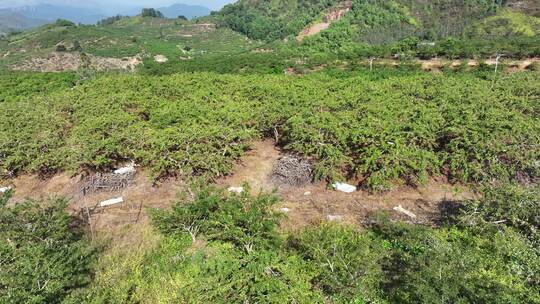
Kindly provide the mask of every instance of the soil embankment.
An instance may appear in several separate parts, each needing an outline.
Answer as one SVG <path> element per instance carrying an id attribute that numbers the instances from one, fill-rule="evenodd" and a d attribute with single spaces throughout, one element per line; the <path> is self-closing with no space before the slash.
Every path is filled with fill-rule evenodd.
<path id="1" fill-rule="evenodd" d="M 322 31 L 328 28 L 332 23 L 341 19 L 345 14 L 351 10 L 352 6 L 352 1 L 344 1 L 336 6 L 329 9 L 325 14 L 322 22 L 315 23 L 310 25 L 303 30 L 297 37 L 297 41 L 303 41 L 304 38 L 317 34 Z"/>

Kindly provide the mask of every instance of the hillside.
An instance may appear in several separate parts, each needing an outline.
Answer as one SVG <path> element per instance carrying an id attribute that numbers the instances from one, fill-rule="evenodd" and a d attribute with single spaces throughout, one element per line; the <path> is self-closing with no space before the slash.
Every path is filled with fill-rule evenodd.
<path id="1" fill-rule="evenodd" d="M 321 303 L 438 303 L 442 297 L 449 303 L 539 303 L 539 214 L 540 138 L 538 73 L 451 72 L 438 74 L 379 69 L 349 73 L 322 73 L 299 77 L 284 75 L 227 75 L 199 72 L 160 76 L 126 74 L 32 73 L 0 73 L 0 156 L 0 186 L 12 188 L 0 196 L 0 303 L 22 303 Z M 358 187 L 351 194 L 335 190 L 334 180 Z M 112 171 L 127 166 L 135 171 L 124 175 Z M 269 185 L 263 192 L 256 185 Z M 36 281 L 51 283 L 36 287 Z"/>
<path id="2" fill-rule="evenodd" d="M 293 40 L 293 36 L 304 43 L 300 50 L 305 55 L 311 53 L 330 53 L 342 58 L 356 57 L 360 54 L 365 57 L 371 56 L 386 57 L 395 55 L 428 57 L 437 55 L 465 57 L 482 56 L 499 52 L 507 53 L 511 56 L 536 56 L 539 52 L 537 46 L 540 42 L 540 32 L 538 28 L 538 18 L 533 16 L 537 11 L 537 4 L 533 1 L 511 1 L 503 5 L 489 0 L 473 1 L 449 0 L 439 1 L 411 0 L 375 1 L 370 0 L 328 1 L 241 1 L 227 6 L 216 15 L 219 22 L 254 39 L 270 41 L 277 39 Z M 435 42 L 436 47 L 427 47 Z"/>
<path id="3" fill-rule="evenodd" d="M 394 28 L 393 36 L 401 36 L 414 33 L 416 35 L 434 35 L 434 37 L 444 37 L 462 32 L 472 20 L 477 20 L 494 13 L 496 8 L 492 1 L 485 0 L 479 1 L 468 0 L 464 6 L 463 1 L 453 0 L 447 0 L 434 2 L 422 0 L 395 0 L 391 1 L 353 0 L 352 8 L 347 17 L 352 25 L 359 25 L 361 30 L 368 30 L 364 35 L 374 35 L 386 28 Z M 284 38 L 289 35 L 294 35 L 310 23 L 322 18 L 324 10 L 343 2 L 336 0 L 314 1 L 252 1 L 242 0 L 236 3 L 226 6 L 220 13 L 223 22 L 234 29 L 242 32 L 252 38 L 261 39 L 267 39 Z"/>
<path id="4" fill-rule="evenodd" d="M 221 55 L 238 52 L 257 46 L 240 34 L 226 28 L 216 28 L 215 24 L 190 22 L 177 19 L 163 19 L 137 16 L 124 18 L 110 23 L 98 26 L 92 25 L 80 25 L 57 23 L 47 25 L 0 40 L 0 66 L 45 71 L 66 70 L 75 69 L 81 66 L 80 54 L 84 54 L 99 57 L 95 60 L 115 61 L 122 66 L 122 58 L 126 62 L 136 58 L 152 61 L 154 56 L 160 55 L 173 61 L 189 60 L 200 57 L 215 55 Z M 39 65 L 48 65 L 52 67 L 43 69 Z M 66 69 L 61 69 L 62 64 L 66 64 Z M 66 60 L 58 60 L 54 58 L 62 58 Z"/>
<path id="5" fill-rule="evenodd" d="M 212 303 L 221 304 L 353 304 L 540 303 L 540 22 L 536 0 L 351 0 L 241 0 L 207 16 L 190 19 L 177 16 L 186 7 L 135 9 L 136 16 L 115 15 L 93 24 L 79 24 L 65 19 L 0 36 L 0 304 L 97 304 Z M 103 9 L 129 8 L 136 1 L 88 0 L 90 10 L 102 9 L 91 1 L 103 3 Z M 10 12 L 8 21 L 30 27 L 27 16 Z M 218 10 L 224 0 L 188 0 Z"/>

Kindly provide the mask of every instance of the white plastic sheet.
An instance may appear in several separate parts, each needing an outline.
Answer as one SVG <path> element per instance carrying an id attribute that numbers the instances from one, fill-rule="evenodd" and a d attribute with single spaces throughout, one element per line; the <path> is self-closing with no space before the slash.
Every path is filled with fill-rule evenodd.
<path id="1" fill-rule="evenodd" d="M 102 201 L 100 204 L 101 207 L 104 207 L 121 203 L 123 202 L 123 197 L 117 197 L 119 198 L 109 199 L 111 200 Z"/>
<path id="2" fill-rule="evenodd" d="M 124 174 L 135 173 L 136 171 L 134 165 L 128 165 L 130 166 L 123 167 L 118 169 L 113 172 L 116 174 Z"/>
<path id="3" fill-rule="evenodd" d="M 408 210 L 403 208 L 401 205 L 397 205 L 399 206 L 393 208 L 393 210 L 397 211 L 398 212 L 406 215 L 413 219 L 415 219 L 417 216 L 415 214 Z"/>
<path id="4" fill-rule="evenodd" d="M 229 186 L 228 191 L 231 192 L 239 194 L 243 192 L 244 190 L 244 188 L 242 187 L 230 187 Z"/>
<path id="5" fill-rule="evenodd" d="M 334 188 L 335 189 L 342 192 L 349 193 L 355 192 L 357 189 L 355 186 L 344 183 L 337 182 L 332 185 Z"/>
<path id="6" fill-rule="evenodd" d="M 343 220 L 343 216 L 339 215 L 327 215 L 327 217 L 326 217 L 328 221 L 341 221 Z"/>

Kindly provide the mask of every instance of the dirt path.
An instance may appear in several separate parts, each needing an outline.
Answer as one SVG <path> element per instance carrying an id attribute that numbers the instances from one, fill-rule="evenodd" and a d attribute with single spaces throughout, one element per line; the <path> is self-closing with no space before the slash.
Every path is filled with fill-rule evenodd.
<path id="1" fill-rule="evenodd" d="M 269 180 L 268 178 L 273 168 L 275 163 L 281 155 L 280 151 L 275 146 L 273 140 L 267 140 L 254 143 L 251 149 L 235 166 L 233 170 L 234 174 L 217 181 L 217 185 L 224 187 L 237 187 L 242 186 L 243 183 L 249 183 L 254 193 L 262 191 L 272 191 L 274 186 Z"/>
<path id="2" fill-rule="evenodd" d="M 340 220 L 354 224 L 362 224 L 372 215 L 379 211 L 387 211 L 393 219 L 407 220 L 415 223 L 430 224 L 436 224 L 444 213 L 457 206 L 457 202 L 475 197 L 474 193 L 462 187 L 452 185 L 441 179 L 431 179 L 426 185 L 416 188 L 405 186 L 399 186 L 392 190 L 381 194 L 373 194 L 366 191 L 359 191 L 349 194 L 327 189 L 326 183 L 321 182 L 300 187 L 279 187 L 270 182 L 270 175 L 275 164 L 283 154 L 274 144 L 273 140 L 265 140 L 254 145 L 252 150 L 237 164 L 232 175 L 218 181 L 218 185 L 226 187 L 239 187 L 245 182 L 251 183 L 253 192 L 277 190 L 277 194 L 282 198 L 283 202 L 277 208 L 287 213 L 288 217 L 283 221 L 282 226 L 289 229 L 297 229 L 318 222 L 330 220 Z M 411 218 L 393 209 L 401 205 L 405 209 L 414 213 L 417 218 Z"/>
<path id="3" fill-rule="evenodd" d="M 454 68 L 458 67 L 466 62 L 468 67 L 476 67 L 480 65 L 479 61 L 474 59 L 466 60 L 452 60 L 436 58 L 426 60 L 418 60 L 418 62 L 421 66 L 422 70 L 427 71 L 435 72 L 439 72 L 443 70 L 447 66 Z M 523 71 L 528 69 L 530 65 L 540 62 L 540 58 L 529 58 L 522 60 L 503 59 L 498 63 L 502 66 L 505 66 L 509 72 Z M 495 66 L 497 63 L 495 59 L 488 59 L 483 62 L 490 66 Z M 390 61 L 392 65 L 399 65 L 399 62 L 394 60 Z M 386 60 L 382 60 L 382 65 L 389 62 Z"/>
<path id="4" fill-rule="evenodd" d="M 474 69 L 480 65 L 480 61 L 475 59 L 457 60 L 451 60 L 443 58 L 434 58 L 427 60 L 422 60 L 418 59 L 411 62 L 420 65 L 421 70 L 426 72 L 439 73 L 448 67 L 455 69 L 464 64 L 466 64 L 468 69 Z M 540 63 L 540 57 L 535 57 L 522 60 L 504 59 L 500 61 L 501 71 L 510 73 L 529 70 L 531 65 Z M 316 72 L 323 70 L 330 65 L 327 64 L 301 69 L 289 68 L 283 72 L 288 75 L 300 76 Z M 394 59 L 380 59 L 373 62 L 373 67 L 381 66 L 394 67 L 399 67 L 402 62 Z M 332 67 L 339 69 L 345 69 L 351 65 L 351 62 L 340 62 L 340 64 Z M 496 61 L 492 59 L 488 59 L 482 62 L 494 68 Z M 369 67 L 369 60 L 365 60 L 359 63 L 364 63 L 366 67 Z"/>
<path id="5" fill-rule="evenodd" d="M 148 175 L 144 172 L 138 172 L 130 184 L 125 188 L 117 191 L 93 193 L 83 196 L 81 190 L 82 180 L 80 175 L 72 177 L 65 173 L 58 174 L 48 179 L 43 179 L 35 175 L 24 175 L 10 181 L 5 181 L 2 185 L 9 185 L 15 190 L 11 202 L 16 203 L 28 199 L 36 200 L 57 197 L 65 197 L 71 201 L 67 211 L 73 214 L 83 214 L 86 218 L 86 206 L 91 214 L 91 220 L 93 227 L 97 232 L 113 228 L 117 228 L 128 224 L 148 222 L 147 208 L 169 208 L 175 200 L 178 193 L 185 188 L 181 181 L 171 179 L 164 181 L 159 185 L 153 185 Z M 98 207 L 100 202 L 121 196 L 125 202 L 107 207 Z"/>
<path id="6" fill-rule="evenodd" d="M 341 19 L 345 14 L 351 10 L 352 6 L 352 1 L 345 1 L 330 9 L 326 12 L 322 22 L 311 25 L 305 28 L 302 32 L 297 35 L 297 40 L 301 42 L 305 38 L 317 34 L 322 31 L 328 29 L 331 24 L 332 23 Z"/>
<path id="7" fill-rule="evenodd" d="M 456 207 L 459 201 L 474 198 L 475 194 L 463 187 L 452 185 L 441 179 L 432 179 L 425 185 L 420 187 L 398 186 L 388 192 L 373 194 L 366 191 L 359 191 L 349 194 L 329 189 L 325 183 L 321 182 L 298 187 L 288 186 L 277 186 L 271 182 L 270 177 L 275 164 L 284 154 L 275 145 L 273 140 L 265 140 L 254 143 L 251 150 L 237 163 L 232 174 L 217 181 L 217 185 L 223 187 L 238 187 L 248 182 L 254 194 L 264 191 L 275 191 L 282 201 L 276 208 L 288 215 L 281 225 L 287 229 L 298 229 L 317 222 L 337 220 L 359 225 L 368 221 L 371 216 L 379 211 L 386 211 L 392 219 L 424 224 L 437 224 L 444 213 Z M 94 193 L 83 196 L 81 192 L 82 179 L 80 175 L 73 177 L 63 173 L 48 179 L 42 179 L 34 175 L 25 175 L 9 181 L 3 181 L 1 186 L 11 186 L 15 191 L 11 202 L 16 203 L 27 198 L 38 199 L 61 196 L 71 200 L 69 213 L 85 216 L 86 206 L 91 214 L 90 218 L 95 231 L 111 231 L 127 225 L 140 223 L 148 225 L 147 208 L 169 208 L 176 200 L 178 194 L 187 188 L 181 181 L 172 179 L 164 181 L 159 186 L 154 186 L 145 172 L 140 170 L 126 188 L 118 191 Z M 98 206 L 101 201 L 123 196 L 123 203 L 105 207 Z M 393 209 L 399 206 L 413 213 L 416 217 L 410 217 Z"/>

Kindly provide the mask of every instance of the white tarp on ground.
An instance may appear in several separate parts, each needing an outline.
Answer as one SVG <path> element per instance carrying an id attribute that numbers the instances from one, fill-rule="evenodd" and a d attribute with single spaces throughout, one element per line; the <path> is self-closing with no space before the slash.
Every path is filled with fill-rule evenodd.
<path id="1" fill-rule="evenodd" d="M 229 186 L 228 191 L 231 192 L 239 194 L 243 192 L 244 190 L 244 188 L 242 187 L 230 187 Z"/>
<path id="2" fill-rule="evenodd" d="M 135 173 L 136 171 L 135 167 L 132 163 L 131 165 L 124 167 L 118 169 L 113 172 L 116 174 L 124 174 Z"/>
<path id="3" fill-rule="evenodd" d="M 4 193 L 12 189 L 12 188 L 8 186 L 6 187 L 0 187 L 0 193 Z"/>
<path id="4" fill-rule="evenodd" d="M 349 193 L 355 192 L 357 189 L 355 186 L 344 183 L 337 182 L 332 185 L 334 188 L 335 189 L 342 192 Z"/>
<path id="5" fill-rule="evenodd" d="M 104 207 L 121 203 L 123 202 L 123 197 L 118 197 L 120 198 L 109 199 L 111 200 L 102 201 L 100 204 L 101 207 Z"/>
<path id="6" fill-rule="evenodd" d="M 164 63 L 168 61 L 168 58 L 163 55 L 156 55 L 155 57 L 154 55 L 154 60 L 159 63 Z"/>
<path id="7" fill-rule="evenodd" d="M 341 221 L 343 220 L 343 216 L 339 215 L 327 215 L 327 217 L 326 217 L 328 221 Z"/>
<path id="8" fill-rule="evenodd" d="M 415 219 L 417 216 L 413 213 L 410 211 L 405 209 L 400 205 L 397 206 L 392 209 L 398 212 L 406 215 L 413 219 Z"/>

